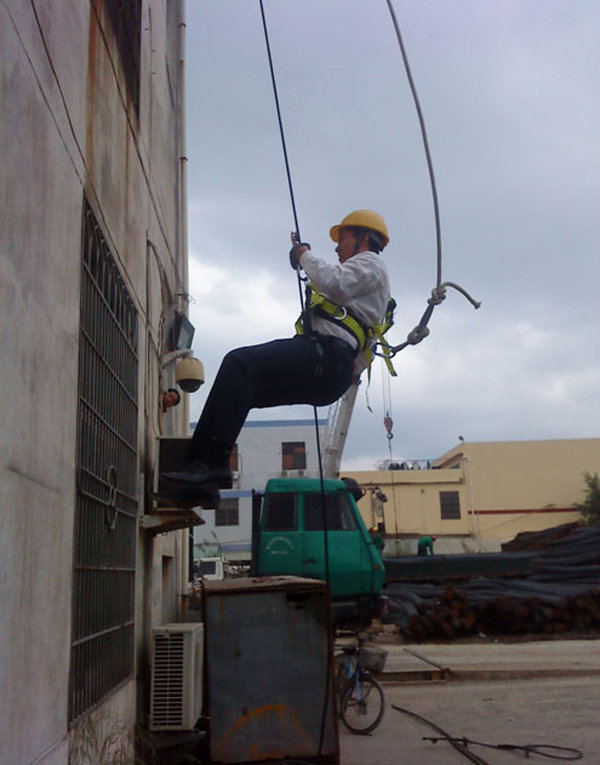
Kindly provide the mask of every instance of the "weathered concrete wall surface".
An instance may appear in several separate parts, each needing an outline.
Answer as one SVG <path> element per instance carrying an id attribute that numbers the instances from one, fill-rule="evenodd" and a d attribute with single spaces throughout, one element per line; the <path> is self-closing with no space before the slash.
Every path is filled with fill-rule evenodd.
<path id="1" fill-rule="evenodd" d="M 83 199 L 88 199 L 135 303 L 139 318 L 139 418 L 140 514 L 144 509 L 144 483 L 152 466 L 154 439 L 158 432 L 184 432 L 184 406 L 164 417 L 159 408 L 160 389 L 172 384 L 171 371 L 161 381 L 159 359 L 164 350 L 164 318 L 177 293 L 186 289 L 179 210 L 178 21 L 180 3 L 142 0 L 139 114 L 131 104 L 112 30 L 105 15 L 103 0 L 55 0 L 51 3 L 6 0 L 0 4 L 0 142 L 3 152 L 0 193 L 0 386 L 4 394 L 0 434 L 0 719 L 0 763 L 66 763 L 69 743 L 68 692 L 71 635 L 72 579 L 77 427 L 79 328 Z M 163 544 L 174 563 L 177 594 L 181 594 L 185 538 L 179 531 L 166 541 L 138 536 L 136 628 L 139 653 L 151 624 L 161 622 Z M 117 719 L 129 730 L 136 719 L 136 693 L 133 679 L 98 708 L 96 720 Z"/>
<path id="2" fill-rule="evenodd" d="M 83 167 L 30 5 L 10 1 L 0 8 L 0 43 L 2 66 L 0 125 L 3 156 L 1 212 L 0 303 L 0 342 L 3 360 L 0 369 L 0 387 L 4 391 L 1 435 L 0 598 L 2 604 L 0 638 L 1 706 L 0 761 L 25 764 L 47 752 L 47 761 L 61 761 L 66 748 L 74 493 L 82 189 Z M 86 34 L 89 11 L 85 4 L 64 3 L 60 32 L 52 22 L 45 27 L 57 72 L 86 71 Z M 85 122 L 85 82 L 67 75 L 62 79 L 73 128 L 82 135 Z M 69 59 L 60 38 L 70 39 Z"/>
<path id="3" fill-rule="evenodd" d="M 415 535 L 428 534 L 462 535 L 470 533 L 469 499 L 468 490 L 463 470 L 411 470 L 355 471 L 348 473 L 367 491 L 358 504 L 365 523 L 370 526 L 384 519 L 386 534 Z M 440 491 L 458 492 L 462 509 L 460 519 L 442 520 L 440 516 Z M 388 500 L 383 503 L 378 503 L 373 489 L 380 488 Z M 377 517 L 377 510 L 384 515 Z"/>

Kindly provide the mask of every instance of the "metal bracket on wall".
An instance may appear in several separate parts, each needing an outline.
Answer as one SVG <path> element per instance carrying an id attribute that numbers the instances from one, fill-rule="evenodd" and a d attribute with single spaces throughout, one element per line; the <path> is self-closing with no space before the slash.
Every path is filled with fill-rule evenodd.
<path id="1" fill-rule="evenodd" d="M 145 514 L 140 517 L 140 527 L 144 530 L 154 535 L 185 528 L 189 528 L 206 523 L 200 514 L 201 507 L 197 509 L 193 508 L 185 510 L 178 508 L 159 508 L 156 513 L 150 514 Z"/>

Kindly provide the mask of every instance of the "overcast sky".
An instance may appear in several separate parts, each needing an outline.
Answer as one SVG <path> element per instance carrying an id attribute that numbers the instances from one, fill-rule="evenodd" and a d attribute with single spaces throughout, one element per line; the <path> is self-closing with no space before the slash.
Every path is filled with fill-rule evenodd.
<path id="1" fill-rule="evenodd" d="M 390 383 L 394 459 L 436 458 L 455 445 L 460 434 L 467 441 L 595 437 L 600 436 L 599 250 L 600 230 L 600 5 L 597 0 L 395 0 L 395 8 L 427 126 L 440 203 L 444 281 L 455 281 L 483 303 L 478 311 L 452 289 L 429 321 L 430 337 L 396 355 L 397 376 Z M 325 259 L 337 260 L 327 231 L 353 208 L 374 208 L 386 218 L 391 240 L 385 255 L 398 308 L 389 341 L 399 345 L 420 319 L 436 279 L 436 247 L 432 197 L 419 124 L 386 0 L 264 0 L 302 239 Z M 194 0 L 187 3 L 187 128 L 191 317 L 196 327 L 194 350 L 205 366 L 207 383 L 192 399 L 192 419 L 197 418 L 221 359 L 229 348 L 291 335 L 299 309 L 298 285 L 288 262 L 289 233 L 294 227 L 258 0 Z M 368 469 L 389 456 L 384 424 L 388 385 L 378 361 L 368 394 L 366 380 L 361 386 L 342 462 L 346 469 Z M 250 419 L 313 417 L 310 406 L 252 411 Z"/>

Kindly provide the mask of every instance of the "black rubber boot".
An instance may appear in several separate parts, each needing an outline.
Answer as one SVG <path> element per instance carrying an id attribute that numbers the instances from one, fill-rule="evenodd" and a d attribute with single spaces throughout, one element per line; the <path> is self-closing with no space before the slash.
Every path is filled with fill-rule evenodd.
<path id="1" fill-rule="evenodd" d="M 191 488 L 196 487 L 207 489 L 232 489 L 232 473 L 228 466 L 212 467 L 202 460 L 196 460 L 186 465 L 181 471 L 165 473 L 160 473 L 160 479 L 166 483 L 169 487 L 180 488 L 185 491 Z"/>
<path id="2" fill-rule="evenodd" d="M 186 509 L 199 507 L 207 509 L 218 509 L 220 502 L 219 491 L 215 488 L 206 487 L 188 486 L 185 490 L 182 486 L 176 487 L 167 484 L 161 480 L 158 493 L 152 496 L 157 503 L 158 507 L 164 507 Z"/>

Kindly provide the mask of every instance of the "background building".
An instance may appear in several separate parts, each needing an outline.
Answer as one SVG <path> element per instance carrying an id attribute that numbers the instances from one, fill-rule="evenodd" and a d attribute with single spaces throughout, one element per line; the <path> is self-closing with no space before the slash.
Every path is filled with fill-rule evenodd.
<path id="1" fill-rule="evenodd" d="M 574 506 L 584 499 L 586 489 L 583 476 L 585 472 L 597 472 L 600 466 L 600 439 L 567 439 L 563 440 L 474 443 L 462 442 L 436 460 L 402 463 L 391 470 L 350 472 L 367 492 L 358 504 L 367 525 L 380 525 L 387 538 L 385 554 L 416 554 L 416 540 L 424 534 L 437 536 L 435 551 L 444 553 L 499 550 L 502 543 L 525 531 L 534 531 L 576 520 L 581 516 Z"/>
<path id="2" fill-rule="evenodd" d="M 250 560 L 252 524 L 252 490 L 263 491 L 269 478 L 287 476 L 319 477 L 319 471 L 315 419 L 295 420 L 247 421 L 239 435 L 233 459 L 234 475 L 234 488 L 230 491 L 223 491 L 219 510 L 204 510 L 202 514 L 206 523 L 194 529 L 194 558 L 221 555 L 228 560 L 242 562 Z M 327 421 L 319 420 L 320 439 L 323 443 Z"/>

